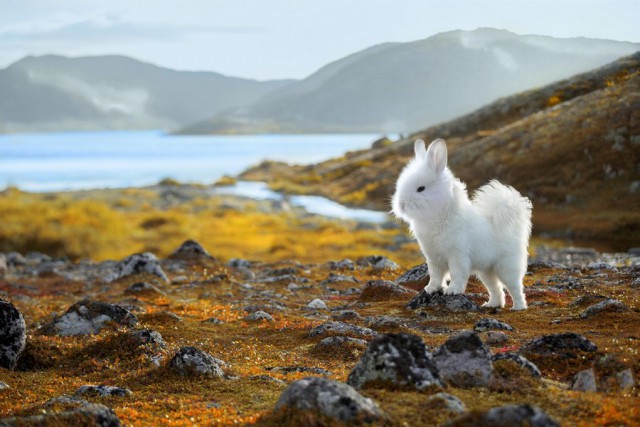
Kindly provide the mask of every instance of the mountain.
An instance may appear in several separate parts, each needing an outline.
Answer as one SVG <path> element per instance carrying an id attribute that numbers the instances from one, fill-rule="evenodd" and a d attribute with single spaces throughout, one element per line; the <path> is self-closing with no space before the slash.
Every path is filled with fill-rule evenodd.
<path id="1" fill-rule="evenodd" d="M 229 77 L 212 72 L 189 72 L 170 70 L 121 56 L 106 56 L 71 58 L 49 55 L 38 57 L 27 57 L 0 71 L 0 132 L 93 129 L 170 128 L 181 126 L 227 109 L 249 104 L 273 90 L 286 86 L 291 81 L 271 81 L 263 82 Z"/>
<path id="2" fill-rule="evenodd" d="M 569 237 L 604 240 L 636 247 L 640 239 L 640 93 L 640 51 L 595 70 L 537 89 L 500 99 L 478 110 L 454 120 L 428 128 L 396 142 L 380 140 L 371 149 L 347 154 L 340 158 L 309 166 L 290 166 L 280 163 L 266 162 L 244 173 L 241 178 L 268 181 L 274 189 L 323 195 L 349 205 L 389 211 L 389 203 L 399 171 L 413 154 L 413 140 L 420 138 L 428 142 L 439 137 L 447 139 L 449 151 L 449 165 L 456 175 L 466 182 L 471 192 L 494 177 L 512 186 L 533 200 L 534 232 Z"/>
<path id="3" fill-rule="evenodd" d="M 451 119 L 474 110 L 498 98 L 547 84 L 602 65 L 640 49 L 640 44 L 583 38 L 561 39 L 545 36 L 519 35 L 503 30 L 479 29 L 474 31 L 455 31 L 439 34 L 424 40 L 407 43 L 387 43 L 367 49 L 327 65 L 309 77 L 273 92 L 251 105 L 231 110 L 186 127 L 179 132 L 186 133 L 332 132 L 372 132 L 392 133 L 412 131 Z"/>

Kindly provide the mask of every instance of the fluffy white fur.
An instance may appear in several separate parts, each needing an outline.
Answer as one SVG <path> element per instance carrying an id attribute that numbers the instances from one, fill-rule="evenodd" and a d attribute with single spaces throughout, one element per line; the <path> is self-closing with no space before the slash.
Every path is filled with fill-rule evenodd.
<path id="1" fill-rule="evenodd" d="M 503 307 L 505 303 L 504 284 L 513 300 L 512 310 L 522 310 L 527 308 L 522 282 L 527 266 L 527 250 L 531 229 L 532 205 L 528 198 L 522 196 L 512 187 L 506 186 L 495 180 L 477 190 L 471 201 L 468 196 L 465 184 L 456 178 L 447 167 L 447 147 L 443 140 L 437 139 L 426 148 L 422 139 L 415 142 L 415 158 L 409 162 L 399 176 L 392 202 L 392 210 L 395 215 L 408 223 L 426 258 L 430 273 L 430 282 L 424 289 L 430 293 L 442 289 L 445 294 L 464 294 L 470 274 L 476 274 L 489 291 L 489 301 L 483 305 L 490 307 Z M 448 275 L 451 280 L 447 287 L 445 280 Z"/>

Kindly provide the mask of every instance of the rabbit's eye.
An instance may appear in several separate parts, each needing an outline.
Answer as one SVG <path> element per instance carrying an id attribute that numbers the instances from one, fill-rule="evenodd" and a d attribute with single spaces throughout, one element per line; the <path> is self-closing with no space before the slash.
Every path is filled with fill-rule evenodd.
<path id="1" fill-rule="evenodd" d="M 421 192 L 425 190 L 425 186 L 421 186 L 417 188 L 417 192 Z"/>

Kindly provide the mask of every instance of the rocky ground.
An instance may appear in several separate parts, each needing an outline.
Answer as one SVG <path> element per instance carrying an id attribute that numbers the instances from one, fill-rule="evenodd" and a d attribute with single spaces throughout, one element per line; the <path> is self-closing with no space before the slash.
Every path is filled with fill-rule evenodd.
<path id="1" fill-rule="evenodd" d="M 429 275 L 425 265 L 408 268 L 380 255 L 305 265 L 292 260 L 273 263 L 241 259 L 219 260 L 192 240 L 162 260 L 149 253 L 135 254 L 119 261 L 70 261 L 39 254 L 0 254 L 0 425 L 225 425 L 234 424 L 323 426 L 365 424 L 397 426 L 432 425 L 467 426 L 639 425 L 640 417 L 637 377 L 639 370 L 640 264 L 633 254 L 610 256 L 587 250 L 547 251 L 530 263 L 525 282 L 529 310 L 519 312 L 481 308 L 488 295 L 480 283 L 472 279 L 465 296 L 426 295 L 419 292 Z"/>

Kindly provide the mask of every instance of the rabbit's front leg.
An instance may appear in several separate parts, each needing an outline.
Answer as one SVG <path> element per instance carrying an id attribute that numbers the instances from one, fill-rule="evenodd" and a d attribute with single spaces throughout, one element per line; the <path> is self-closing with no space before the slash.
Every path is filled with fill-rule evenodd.
<path id="1" fill-rule="evenodd" d="M 433 293 L 438 291 L 442 289 L 444 282 L 444 278 L 446 271 L 445 267 L 434 262 L 427 260 L 428 267 L 430 276 L 428 285 L 423 289 L 428 293 Z"/>
<path id="2" fill-rule="evenodd" d="M 446 295 L 462 294 L 465 292 L 468 280 L 471 273 L 471 263 L 469 259 L 464 257 L 455 257 L 449 260 L 449 269 L 451 277 L 451 283 L 444 289 L 443 293 Z"/>

